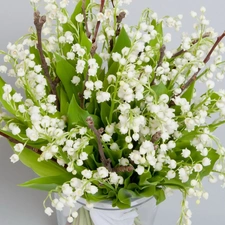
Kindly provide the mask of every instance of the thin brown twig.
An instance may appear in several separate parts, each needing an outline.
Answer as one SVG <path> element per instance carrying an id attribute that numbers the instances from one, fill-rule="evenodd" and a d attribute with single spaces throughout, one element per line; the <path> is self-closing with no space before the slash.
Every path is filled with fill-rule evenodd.
<path id="1" fill-rule="evenodd" d="M 163 44 L 160 49 L 160 57 L 158 61 L 157 68 L 162 65 L 163 59 L 165 55 L 166 46 Z"/>
<path id="2" fill-rule="evenodd" d="M 121 12 L 120 13 L 117 17 L 117 24 L 116 35 L 117 37 L 120 33 L 120 25 L 122 21 L 126 16 L 126 13 L 123 11 Z"/>
<path id="3" fill-rule="evenodd" d="M 92 59 L 97 49 L 97 42 L 96 40 L 100 25 L 101 22 L 99 21 L 97 21 L 96 27 L 94 33 L 94 35 L 92 39 L 92 47 L 90 51 L 90 52 Z M 84 86 L 82 92 L 79 97 L 80 99 L 80 104 L 81 108 L 84 108 L 84 102 L 85 104 L 84 96 L 84 92 L 86 89 L 85 85 L 88 80 L 89 76 L 88 72 L 87 72 L 84 83 Z M 101 0 L 100 11 L 101 14 L 103 12 L 104 4 L 105 4 L 105 0 Z M 81 7 L 84 8 L 84 6 Z M 84 5 L 84 0 L 83 3 Z"/>
<path id="4" fill-rule="evenodd" d="M 177 52 L 173 54 L 172 58 L 178 57 L 178 56 L 183 54 L 184 53 L 188 51 L 186 50 L 180 49 L 182 50 L 180 50 Z M 205 38 L 210 36 L 211 34 L 212 33 L 208 32 L 204 34 L 203 34 L 201 38 Z M 196 44 L 200 39 L 198 38 L 192 41 L 192 45 Z"/>
<path id="5" fill-rule="evenodd" d="M 111 0 L 111 2 L 114 9 L 115 7 L 114 0 Z"/>
<path id="6" fill-rule="evenodd" d="M 157 132 L 152 136 L 151 141 L 153 143 L 157 142 L 161 137 L 161 132 Z"/>
<path id="7" fill-rule="evenodd" d="M 96 39 L 98 34 L 99 29 L 101 22 L 99 21 L 97 21 L 95 29 L 93 38 L 92 39 L 92 43 L 91 56 L 93 57 L 96 51 L 97 47 Z M 100 12 L 101 13 L 103 12 L 104 4 L 105 4 L 105 0 L 101 0 L 100 9 L 99 13 Z"/>
<path id="8" fill-rule="evenodd" d="M 130 165 L 126 166 L 119 166 L 112 169 L 114 173 L 115 172 L 117 173 L 124 172 L 132 172 L 134 169 L 133 165 Z"/>
<path id="9" fill-rule="evenodd" d="M 173 98 L 182 94 L 192 83 L 193 82 L 198 78 L 197 76 L 201 70 L 201 68 L 198 68 L 197 72 L 195 72 L 187 82 L 181 86 L 181 93 L 178 95 L 176 95 L 172 96 L 171 100 L 169 104 L 169 106 L 175 105 L 174 104 Z M 208 64 L 207 63 L 210 59 L 211 56 L 215 49 L 221 41 L 225 36 L 225 31 L 221 34 L 223 35 L 218 36 L 216 41 L 213 45 L 212 47 L 203 61 L 204 64 Z"/>
<path id="10" fill-rule="evenodd" d="M 208 53 L 203 62 L 205 63 L 203 64 L 207 64 L 207 63 L 210 59 L 211 56 L 215 49 L 223 38 L 225 37 L 225 32 L 224 30 L 223 34 L 216 38 L 218 39 L 216 41 Z M 197 76 L 201 69 L 200 67 L 197 72 L 193 74 L 193 75 L 181 88 L 182 92 L 186 89 L 187 89 L 190 84 L 197 79 Z"/>
<path id="11" fill-rule="evenodd" d="M 91 36 L 91 32 L 89 31 L 87 18 L 86 13 L 86 0 L 82 0 L 82 10 L 84 18 L 85 26 L 86 30 L 86 34 L 89 39 Z"/>
<path id="12" fill-rule="evenodd" d="M 102 143 L 101 142 L 101 136 L 100 136 L 102 132 L 102 130 L 97 130 L 95 127 L 94 122 L 92 118 L 93 117 L 88 117 L 86 120 L 88 126 L 94 133 L 97 139 L 98 149 L 100 156 L 101 162 L 103 163 L 104 167 L 108 169 L 108 171 L 112 171 L 111 162 L 111 160 L 110 159 L 106 159 L 104 152 Z"/>
<path id="13" fill-rule="evenodd" d="M 165 55 L 166 46 L 163 44 L 160 49 L 160 57 L 157 64 L 155 71 L 156 74 L 156 72 L 157 68 L 161 66 L 163 61 L 163 59 Z M 152 79 L 151 85 L 154 85 L 155 83 L 155 75 L 154 73 L 153 81 Z"/>
<path id="14" fill-rule="evenodd" d="M 121 13 L 120 11 L 120 14 L 116 17 L 117 21 L 117 26 L 115 34 L 116 37 L 119 36 L 121 29 L 120 30 L 120 25 L 123 19 L 125 18 L 126 14 L 123 10 Z M 111 38 L 110 43 L 110 51 L 112 51 L 114 46 L 114 38 Z"/>
<path id="15" fill-rule="evenodd" d="M 56 95 L 56 103 L 58 110 L 59 108 L 59 100 L 57 96 L 56 85 L 55 87 L 54 82 L 51 78 L 46 60 L 44 54 L 42 44 L 42 30 L 44 23 L 45 25 L 46 20 L 46 16 L 40 16 L 40 12 L 39 11 L 35 11 L 34 14 L 34 24 L 36 28 L 37 36 L 37 49 L 38 49 L 41 61 L 41 65 L 45 76 L 47 80 L 49 85 L 50 85 L 51 91 L 52 94 Z"/>

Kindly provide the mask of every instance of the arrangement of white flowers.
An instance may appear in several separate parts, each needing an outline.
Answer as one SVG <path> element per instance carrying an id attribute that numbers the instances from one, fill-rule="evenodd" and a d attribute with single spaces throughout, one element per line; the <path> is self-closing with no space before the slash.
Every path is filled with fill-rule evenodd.
<path id="1" fill-rule="evenodd" d="M 128 26 L 122 22 L 129 12 L 121 8 L 123 4 L 129 4 L 132 0 L 78 0 L 71 17 L 68 12 L 69 0 L 63 0 L 58 3 L 54 0 L 30 0 L 34 10 L 34 27 L 14 44 L 8 43 L 7 52 L 1 51 L 4 56 L 5 65 L 0 65 L 0 72 L 16 78 L 15 89 L 0 77 L 0 100 L 1 104 L 0 121 L 0 135 L 7 138 L 14 150 L 11 160 L 14 164 L 19 160 L 34 171 L 39 177 L 20 185 L 49 191 L 49 195 L 45 201 L 49 200 L 54 208 L 61 210 L 66 206 L 72 208 L 67 222 L 71 222 L 78 216 L 74 209 L 76 202 L 82 197 L 89 203 L 105 200 L 111 201 L 113 207 L 130 208 L 131 198 L 154 197 L 158 204 L 164 200 L 166 189 L 179 189 L 183 194 L 182 211 L 178 224 L 191 224 L 190 220 L 191 214 L 186 201 L 186 196 L 196 196 L 198 203 L 202 197 L 207 199 L 208 195 L 202 184 L 202 179 L 207 176 L 212 183 L 219 178 L 225 187 L 225 149 L 212 132 L 225 122 L 225 90 L 214 91 L 215 82 L 223 80 L 225 67 L 221 54 L 225 52 L 225 47 L 221 41 L 225 34 L 219 35 L 210 26 L 204 15 L 205 7 L 201 8 L 200 16 L 194 12 L 190 14 L 196 19 L 195 32 L 190 35 L 184 34 L 178 48 L 172 51 L 166 50 L 166 44 L 171 41 L 171 34 L 163 34 L 163 27 L 172 27 L 179 31 L 181 15 L 175 18 L 169 17 L 159 19 L 156 13 L 146 8 L 136 26 Z M 200 93 L 194 88 L 198 80 L 206 85 L 204 93 Z M 41 16 L 37 8 L 44 4 L 45 16 Z M 51 216 L 53 209 L 45 205 L 45 213 Z M 58 193 L 59 198 L 54 198 L 54 192 Z"/>

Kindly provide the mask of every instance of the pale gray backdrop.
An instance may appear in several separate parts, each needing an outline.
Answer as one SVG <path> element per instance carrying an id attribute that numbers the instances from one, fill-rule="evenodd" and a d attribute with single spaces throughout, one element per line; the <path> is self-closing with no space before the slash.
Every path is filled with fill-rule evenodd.
<path id="1" fill-rule="evenodd" d="M 34 177 L 33 172 L 26 168 L 20 163 L 12 165 L 9 161 L 12 151 L 8 146 L 7 142 L 2 139 L 0 141 L 0 224 L 5 225 L 56 225 L 56 220 L 55 215 L 49 218 L 43 213 L 42 202 L 47 193 L 18 187 L 16 185 Z M 134 24 L 142 11 L 145 7 L 149 7 L 158 12 L 159 16 L 169 15 L 173 16 L 180 14 L 184 14 L 183 25 L 183 30 L 192 32 L 193 19 L 188 15 L 191 10 L 199 11 L 199 8 L 204 5 L 207 9 L 206 14 L 212 25 L 220 34 L 225 28 L 225 0 L 210 0 L 206 1 L 202 0 L 156 0 L 152 1 L 148 0 L 134 0 L 131 6 L 129 7 L 130 15 L 128 20 L 130 24 Z M 32 10 L 29 4 L 29 0 L 8 0 L 6 1 L 0 0 L 0 49 L 5 49 L 8 42 L 13 41 L 28 31 L 28 27 L 32 25 Z M 210 195 L 208 201 L 202 200 L 201 205 L 196 205 L 193 199 L 190 204 L 193 212 L 193 225 L 225 225 L 225 190 L 221 188 L 219 184 L 213 185 L 205 181 L 206 188 Z M 159 207 L 155 225 L 175 225 L 179 215 L 181 197 L 179 193 L 175 193 L 175 195 L 169 198 L 163 203 Z M 218 134 L 221 139 L 224 140 L 225 126 Z M 179 36 L 176 33 L 173 46 L 177 46 L 179 42 Z M 220 87 L 225 87 L 224 82 Z"/>

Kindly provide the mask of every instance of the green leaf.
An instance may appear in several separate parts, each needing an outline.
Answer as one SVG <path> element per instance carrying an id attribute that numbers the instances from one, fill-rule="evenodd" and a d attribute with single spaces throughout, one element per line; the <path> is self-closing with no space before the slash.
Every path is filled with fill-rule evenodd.
<path id="1" fill-rule="evenodd" d="M 86 52 L 90 52 L 91 50 L 92 44 L 90 40 L 90 38 L 89 40 L 85 32 L 82 32 L 81 35 L 81 40 L 80 44 L 81 46 L 86 48 Z"/>
<path id="2" fill-rule="evenodd" d="M 130 183 L 129 185 L 128 183 L 127 189 L 130 190 L 134 190 L 139 189 L 139 187 L 137 183 Z"/>
<path id="3" fill-rule="evenodd" d="M 123 28 L 121 30 L 119 35 L 117 39 L 116 40 L 115 44 L 113 48 L 112 53 L 116 52 L 121 53 L 122 49 L 125 47 L 126 47 L 130 48 L 131 46 L 131 42 L 129 37 L 126 31 L 123 26 Z M 111 58 L 109 61 L 109 69 L 112 64 L 113 64 L 113 60 Z"/>
<path id="4" fill-rule="evenodd" d="M 151 184 L 152 185 L 157 185 L 164 179 L 165 175 L 166 174 L 161 173 L 163 174 L 157 174 L 159 175 L 154 174 L 154 176 L 149 179 L 149 181 Z"/>
<path id="5" fill-rule="evenodd" d="M 186 99 L 190 104 L 193 96 L 195 86 L 195 82 L 192 82 L 190 86 L 188 88 L 182 95 L 181 97 Z"/>
<path id="6" fill-rule="evenodd" d="M 67 115 L 68 119 L 68 129 L 70 130 L 73 126 L 74 125 L 78 125 L 82 126 L 87 127 L 87 123 L 86 121 L 87 117 L 91 116 L 94 121 L 95 127 L 98 128 L 99 128 L 100 124 L 100 118 L 95 115 L 93 115 L 89 114 L 89 112 L 81 108 L 78 104 L 74 96 L 72 98 L 69 106 Z"/>
<path id="7" fill-rule="evenodd" d="M 29 188 L 37 189 L 41 190 L 48 191 L 55 189 L 57 186 L 61 185 L 66 182 L 72 179 L 73 177 L 73 175 L 68 173 L 69 174 L 65 174 L 57 176 L 41 177 L 30 180 L 24 183 L 19 185 L 19 186 Z"/>
<path id="8" fill-rule="evenodd" d="M 133 175 L 133 171 L 129 172 L 124 173 L 124 187 L 128 189 L 129 188 L 127 188 L 130 183 L 131 177 Z"/>
<path id="9" fill-rule="evenodd" d="M 112 206 L 116 206 L 120 209 L 125 209 L 130 208 L 130 204 L 125 204 L 121 202 L 118 200 L 117 199 L 116 203 L 117 204 Z"/>
<path id="10" fill-rule="evenodd" d="M 164 190 L 160 188 L 157 188 L 155 193 L 154 196 L 156 200 L 156 203 L 157 205 L 164 201 L 166 198 Z"/>
<path id="11" fill-rule="evenodd" d="M 77 25 L 77 22 L 75 18 L 80 12 L 82 14 L 83 13 L 82 10 L 82 0 L 80 0 L 76 5 L 76 6 L 71 16 L 71 21 L 75 24 L 73 25 Z M 85 6 L 87 6 L 84 8 L 88 8 L 86 7 L 90 4 L 90 0 L 85 0 L 85 4 L 86 2 Z"/>
<path id="12" fill-rule="evenodd" d="M 24 143 L 24 139 L 22 138 L 27 138 L 27 137 L 23 132 L 23 130 L 21 126 L 20 125 L 21 131 L 21 132 L 19 136 L 18 135 L 14 135 L 10 132 L 3 130 L 0 129 L 1 132 L 11 137 L 19 142 Z M 30 141 L 30 140 L 26 143 L 30 146 L 38 149 L 40 148 L 44 145 L 47 145 L 48 142 L 46 140 L 40 139 L 36 141 L 34 142 L 35 141 Z M 13 146 L 14 146 L 11 142 L 10 144 Z M 12 119 L 11 120 L 12 122 Z"/>
<path id="13" fill-rule="evenodd" d="M 126 47 L 130 48 L 131 46 L 131 42 L 129 37 L 125 29 L 124 30 L 124 26 L 121 30 L 119 35 L 117 39 L 112 52 L 116 52 L 121 53 L 122 49 L 125 47 Z"/>
<path id="14" fill-rule="evenodd" d="M 31 47 L 30 48 L 30 54 L 34 54 L 35 55 L 34 60 L 37 65 L 41 65 L 41 61 L 39 52 L 37 48 L 35 47 L 37 46 L 33 46 Z"/>
<path id="15" fill-rule="evenodd" d="M 97 193 L 93 195 L 94 194 L 91 194 L 85 193 L 85 199 L 90 202 L 100 202 L 98 201 L 106 200 L 106 196 L 102 193 L 100 189 L 99 189 Z M 110 194 L 112 193 L 110 190 Z"/>
<path id="16" fill-rule="evenodd" d="M 58 85 L 60 100 L 60 113 L 61 111 L 62 115 L 66 115 L 68 110 L 69 104 L 67 95 L 63 87 L 62 86 L 61 84 L 59 87 Z"/>
<path id="17" fill-rule="evenodd" d="M 4 92 L 3 87 L 6 83 L 0 76 L 0 101 L 5 109 L 12 114 L 15 115 L 15 113 L 16 113 L 14 108 L 12 107 L 11 106 L 8 102 L 3 99 L 3 96 Z M 13 90 L 12 90 L 11 94 L 14 93 L 16 92 Z"/>
<path id="18" fill-rule="evenodd" d="M 204 168 L 200 173 L 201 178 L 202 178 L 209 175 L 209 174 L 213 169 L 216 162 L 219 158 L 219 154 L 217 153 L 215 149 L 211 148 L 209 152 L 208 153 L 207 157 L 211 160 L 211 164 L 208 166 L 204 166 Z"/>
<path id="19" fill-rule="evenodd" d="M 154 85 L 151 87 L 154 92 L 155 92 L 158 97 L 159 97 L 163 94 L 168 94 L 169 96 L 169 91 L 165 85 L 161 82 L 157 85 Z"/>
<path id="20" fill-rule="evenodd" d="M 152 177 L 150 172 L 148 171 L 144 173 L 140 176 L 139 185 L 141 186 L 145 186 L 150 184 L 150 182 L 148 180 Z"/>
<path id="21" fill-rule="evenodd" d="M 118 193 L 118 197 L 117 195 L 119 201 L 124 204 L 129 205 L 131 204 L 131 198 L 137 197 L 136 196 L 136 195 L 133 191 L 125 189 L 126 188 L 121 188 Z"/>
<path id="22" fill-rule="evenodd" d="M 143 189 L 141 189 L 140 193 L 139 191 L 139 196 L 146 197 L 150 197 L 154 195 L 156 190 L 156 186 L 152 185 L 149 185 L 149 186 Z"/>
<path id="23" fill-rule="evenodd" d="M 107 121 L 109 116 L 110 109 L 111 109 L 107 102 L 103 102 L 102 104 L 101 102 L 101 110 L 100 115 L 103 123 L 105 127 L 109 124 L 108 123 Z"/>
<path id="24" fill-rule="evenodd" d="M 77 75 L 74 67 L 65 59 L 59 55 L 56 54 L 56 61 L 57 59 L 56 66 L 56 71 L 57 75 L 61 81 L 65 91 L 66 92 L 69 99 L 70 100 L 71 100 L 73 95 L 76 97 L 77 101 L 79 101 L 79 93 L 83 92 L 82 91 L 82 86 L 81 82 L 76 86 L 71 82 L 73 78 L 73 76 Z"/>
<path id="25" fill-rule="evenodd" d="M 38 162 L 38 159 L 40 155 L 36 153 L 29 149 L 25 148 L 24 149 L 20 155 L 19 157 L 21 162 L 26 166 L 32 169 L 35 173 L 41 177 L 56 176 L 61 175 L 65 175 L 69 173 L 61 166 L 59 166 L 56 162 L 50 161 L 52 160 Z M 15 144 L 9 143 L 13 146 Z"/>
<path id="26" fill-rule="evenodd" d="M 112 74 L 112 75 L 116 75 L 120 65 L 118 62 L 113 62 L 109 63 L 109 69 L 106 75 L 105 76 L 104 82 L 102 83 L 104 83 L 103 86 L 105 89 L 102 89 L 105 91 L 108 87 L 108 82 L 107 77 Z M 113 90 L 114 92 L 114 88 L 109 88 L 108 92 L 109 91 L 111 94 Z"/>
<path id="27" fill-rule="evenodd" d="M 152 25 L 153 25 L 155 30 L 157 31 L 157 33 L 156 38 L 151 40 L 149 43 L 149 45 L 153 47 L 153 48 L 157 45 L 155 44 L 159 44 L 162 45 L 163 43 L 163 24 L 162 22 L 158 23 L 157 22 L 156 20 L 152 20 L 151 26 Z"/>

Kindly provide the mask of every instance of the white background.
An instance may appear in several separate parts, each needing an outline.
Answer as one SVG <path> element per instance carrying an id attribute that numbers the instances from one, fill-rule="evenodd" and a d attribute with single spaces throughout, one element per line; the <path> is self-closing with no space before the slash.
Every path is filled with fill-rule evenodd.
<path id="1" fill-rule="evenodd" d="M 43 213 L 42 202 L 46 196 L 46 192 L 20 188 L 15 185 L 22 183 L 34 177 L 34 173 L 20 163 L 12 164 L 8 161 L 13 151 L 9 147 L 6 141 L 2 139 L 0 141 L 0 223 L 6 225 L 56 225 L 56 220 L 55 215 L 49 218 Z M 128 24 L 135 24 L 141 12 L 145 7 L 149 7 L 155 11 L 161 16 L 169 15 L 174 16 L 180 13 L 184 15 L 182 31 L 192 32 L 193 19 L 189 15 L 191 10 L 199 11 L 200 7 L 204 5 L 207 9 L 207 17 L 210 21 L 212 26 L 220 33 L 225 29 L 225 0 L 206 1 L 200 0 L 190 0 L 186 1 L 180 0 L 159 0 L 155 1 L 145 0 L 134 0 L 129 9 L 130 14 L 128 18 Z M 22 35 L 26 33 L 28 29 L 32 24 L 32 10 L 29 4 L 29 0 L 9 0 L 5 1 L 1 0 L 0 5 L 0 49 L 6 49 L 6 46 L 9 41 L 13 42 Z M 225 190 L 221 188 L 219 183 L 213 185 L 205 181 L 205 188 L 210 194 L 208 201 L 202 200 L 201 205 L 196 205 L 193 199 L 190 204 L 193 212 L 193 218 L 192 220 L 194 225 L 225 225 Z M 175 195 L 169 198 L 159 206 L 158 213 L 156 219 L 155 225 L 175 225 L 179 215 L 181 197 L 179 193 L 175 193 Z M 219 137 L 224 143 L 225 127 L 217 133 Z M 173 46 L 178 46 L 180 34 L 174 34 L 174 39 Z M 225 86 L 224 82 L 221 87 Z"/>

